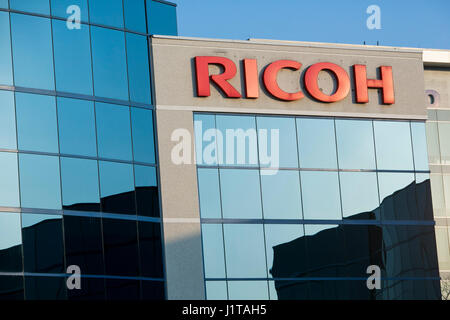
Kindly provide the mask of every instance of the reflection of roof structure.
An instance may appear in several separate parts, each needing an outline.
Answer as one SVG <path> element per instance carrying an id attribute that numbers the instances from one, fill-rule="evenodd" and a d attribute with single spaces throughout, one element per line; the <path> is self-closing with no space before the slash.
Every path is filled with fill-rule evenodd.
<path id="1" fill-rule="evenodd" d="M 344 277 L 357 277 L 364 280 L 308 281 L 286 280 L 275 280 L 275 286 L 279 299 L 319 298 L 323 299 L 343 298 L 383 299 L 388 298 L 392 299 L 434 299 L 440 296 L 439 281 L 430 280 L 409 282 L 393 280 L 383 286 L 381 290 L 371 291 L 366 288 L 366 268 L 370 265 L 378 265 L 382 271 L 382 277 L 439 277 L 434 231 L 433 226 L 409 225 L 344 224 L 323 230 L 313 235 L 308 235 L 274 247 L 274 259 L 271 271 L 274 278 L 291 278 Z M 432 220 L 433 215 L 431 201 L 430 180 L 418 184 L 413 183 L 385 198 L 379 207 L 371 212 L 358 213 L 345 220 L 372 220 L 379 216 L 383 220 Z"/>

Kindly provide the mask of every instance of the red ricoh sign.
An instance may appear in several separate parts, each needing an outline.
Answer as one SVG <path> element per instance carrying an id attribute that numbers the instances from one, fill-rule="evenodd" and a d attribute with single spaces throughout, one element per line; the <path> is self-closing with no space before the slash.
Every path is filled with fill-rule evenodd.
<path id="1" fill-rule="evenodd" d="M 243 75 L 245 91 L 245 95 L 232 86 L 228 81 L 236 76 L 237 70 L 236 64 L 228 58 L 216 56 L 196 56 L 195 60 L 197 97 L 210 97 L 210 84 L 214 83 L 223 93 L 228 98 L 242 98 L 255 99 L 259 97 L 259 79 L 257 59 L 243 59 Z M 303 79 L 305 88 L 309 95 L 318 101 L 330 103 L 342 100 L 350 93 L 351 81 L 348 73 L 341 66 L 328 62 L 320 62 L 312 65 L 307 68 Z M 374 88 L 382 90 L 382 104 L 395 104 L 394 94 L 392 66 L 379 66 L 380 79 L 368 79 L 365 65 L 356 64 L 352 66 L 354 79 L 355 99 L 357 103 L 369 103 L 368 89 Z M 280 88 L 277 82 L 277 74 L 281 69 L 300 70 L 303 65 L 299 62 L 291 60 L 278 60 L 269 64 L 264 70 L 262 79 L 264 87 L 273 97 L 285 101 L 295 101 L 304 98 L 304 94 L 301 90 L 294 93 L 287 92 Z M 330 72 L 336 81 L 336 90 L 330 95 L 321 92 L 318 83 L 318 76 L 320 72 L 325 70 Z M 209 75 L 209 65 L 216 65 L 222 67 L 223 71 L 219 74 Z"/>

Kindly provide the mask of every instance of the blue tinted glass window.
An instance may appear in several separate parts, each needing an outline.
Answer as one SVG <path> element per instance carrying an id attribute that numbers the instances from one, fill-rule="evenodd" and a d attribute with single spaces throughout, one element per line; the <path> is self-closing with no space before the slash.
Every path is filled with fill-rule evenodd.
<path id="1" fill-rule="evenodd" d="M 0 91 L 0 148 L 9 149 L 17 149 L 16 130 L 16 124 L 15 117 L 16 119 L 14 104 L 14 93 L 9 91 Z"/>
<path id="2" fill-rule="evenodd" d="M 157 185 L 158 185 L 157 180 L 156 167 L 151 167 L 139 165 L 135 165 L 134 174 L 135 172 L 136 197 L 137 211 L 138 215 L 148 216 L 153 217 L 160 217 L 159 208 L 159 197 Z"/>
<path id="3" fill-rule="evenodd" d="M 41 89 L 54 90 L 54 79 L 53 58 L 50 19 L 18 14 L 11 14 L 12 42 L 13 48 L 14 70 L 15 85 L 20 86 Z"/>
<path id="4" fill-rule="evenodd" d="M 141 269 L 141 275 L 146 277 L 163 278 L 164 276 L 162 256 L 161 227 L 162 226 L 158 223 L 139 221 L 138 224 L 138 232 L 140 253 Z"/>
<path id="5" fill-rule="evenodd" d="M 270 175 L 264 174 L 267 170 L 261 170 L 261 182 L 262 190 L 263 210 L 264 218 L 269 219 L 302 219 L 301 201 L 300 192 L 300 185 L 299 172 L 297 171 L 279 170 L 276 174 Z"/>
<path id="6" fill-rule="evenodd" d="M 20 272 L 23 270 L 22 263 L 22 245 L 21 228 L 20 213 L 0 212 L 0 235 L 1 233 L 0 242 L 0 272 Z M 3 290 L 2 290 L 2 297 L 4 292 Z"/>
<path id="7" fill-rule="evenodd" d="M 380 198 L 380 203 L 386 198 L 394 194 L 394 193 L 403 189 L 414 181 L 414 173 L 386 173 L 380 172 L 382 173 L 378 173 L 379 188 Z"/>
<path id="8" fill-rule="evenodd" d="M 225 224 L 224 227 L 225 249 L 226 256 L 227 278 L 265 278 L 267 277 L 264 241 L 263 226 L 259 224 Z M 241 240 L 245 237 L 245 241 Z"/>
<path id="9" fill-rule="evenodd" d="M 66 21 L 53 20 L 53 28 L 54 50 L 55 61 L 56 87 L 57 91 L 69 92 L 92 95 L 92 85 L 91 54 L 90 49 L 89 26 L 81 23 L 80 29 L 71 29 L 67 28 Z"/>
<path id="10" fill-rule="evenodd" d="M 129 33 L 128 33 L 126 34 L 127 54 L 130 100 L 133 101 L 150 104 L 151 100 L 149 69 L 147 37 Z"/>
<path id="11" fill-rule="evenodd" d="M 25 276 L 25 288 L 26 294 L 25 298 L 28 300 L 62 300 L 67 299 L 67 294 L 66 287 L 67 289 L 66 279 L 62 277 L 47 277 Z"/>
<path id="12" fill-rule="evenodd" d="M 27 154 L 20 154 L 19 157 L 20 179 L 20 186 L 22 207 L 29 208 L 61 209 L 60 175 L 59 161 L 58 157 Z"/>
<path id="13" fill-rule="evenodd" d="M 297 138 L 296 136 L 295 119 L 293 118 L 265 117 L 257 117 L 258 138 L 259 156 L 261 166 L 280 167 L 291 167 L 298 168 Z M 272 161 L 269 161 L 268 157 L 272 157 Z"/>
<path id="14" fill-rule="evenodd" d="M 13 85 L 12 69 L 11 46 L 10 28 L 9 19 L 9 14 L 6 12 L 0 12 L 0 28 L 2 31 L 0 34 L 0 84 L 9 85 Z"/>
<path id="15" fill-rule="evenodd" d="M 337 144 L 338 152 L 339 168 L 344 169 L 376 169 L 375 160 L 374 143 L 373 134 L 372 121 L 362 120 L 336 120 L 336 124 Z"/>
<path id="16" fill-rule="evenodd" d="M 377 163 L 378 169 L 405 170 L 413 170 L 413 162 L 411 142 L 410 126 L 409 122 L 391 121 L 374 121 L 374 127 Z"/>
<path id="17" fill-rule="evenodd" d="M 252 116 L 241 116 L 217 115 L 216 120 L 218 135 L 222 135 L 222 139 L 218 139 L 217 145 L 218 147 L 218 158 L 219 164 L 225 164 L 228 166 L 258 166 L 258 151 L 256 125 L 256 119 Z M 220 146 L 220 140 L 223 140 L 222 146 Z"/>
<path id="18" fill-rule="evenodd" d="M 220 176 L 223 216 L 225 218 L 238 218 L 242 219 L 249 218 L 262 219 L 261 197 L 259 178 L 259 171 L 251 169 L 247 170 L 239 169 L 220 169 Z"/>
<path id="19" fill-rule="evenodd" d="M 202 224 L 203 253 L 205 276 L 207 278 L 226 278 L 225 269 L 224 251 L 223 240 L 222 225 L 218 224 Z"/>
<path id="20" fill-rule="evenodd" d="M 98 143 L 98 151 L 99 157 L 106 158 L 132 161 L 131 133 L 130 122 L 130 112 L 129 107 L 102 103 L 96 103 L 96 114 Z"/>
<path id="21" fill-rule="evenodd" d="M 118 27 L 119 28 L 123 28 L 123 7 L 122 0 L 89 0 L 89 4 L 90 22 L 96 24 Z"/>
<path id="22" fill-rule="evenodd" d="M 198 168 L 198 186 L 199 190 L 200 212 L 202 218 L 221 218 L 222 216 L 221 212 L 220 193 L 219 180 L 218 169 L 214 169 Z"/>
<path id="23" fill-rule="evenodd" d="M 275 246 L 286 244 L 292 241 L 300 238 L 304 236 L 303 225 L 292 224 L 290 225 L 267 224 L 264 226 L 265 232 L 266 253 L 267 259 L 267 263 L 268 273 L 271 278 L 272 276 L 271 270 L 275 265 L 274 256 Z M 290 258 L 295 259 L 302 259 L 302 251 L 298 249 L 298 255 Z M 295 277 L 298 275 L 293 274 L 290 276 Z"/>
<path id="24" fill-rule="evenodd" d="M 140 108 L 131 108 L 132 131 L 133 137 L 133 146 L 134 160 L 138 162 L 155 163 L 154 133 L 153 132 L 153 114 L 151 110 L 147 110 Z"/>
<path id="25" fill-rule="evenodd" d="M 226 281 L 206 281 L 206 299 L 209 300 L 227 300 L 228 298 Z"/>
<path id="26" fill-rule="evenodd" d="M 176 7 L 174 6 L 155 1 L 147 1 L 147 13 L 148 29 L 148 33 L 152 34 L 167 35 L 177 35 L 177 30 Z"/>
<path id="27" fill-rule="evenodd" d="M 330 119 L 311 119 L 303 118 L 301 119 L 297 119 L 297 124 L 300 166 L 303 168 L 330 168 L 337 169 L 336 152 L 335 135 L 334 120 Z"/>
<path id="28" fill-rule="evenodd" d="M 80 20 L 86 22 L 88 21 L 88 11 L 87 0 L 51 0 L 51 11 L 53 16 L 61 17 L 66 19 L 70 17 L 75 13 L 73 8 L 68 8 L 74 5 L 80 7 Z"/>
<path id="29" fill-rule="evenodd" d="M 373 211 L 375 209 L 379 206 L 378 190 L 377 181 L 377 177 L 375 172 L 340 172 L 340 179 L 342 203 L 343 215 L 346 218 L 361 219 L 371 219 L 375 218 Z"/>
<path id="30" fill-rule="evenodd" d="M 63 208 L 70 210 L 95 211 L 100 211 L 100 205 L 97 160 L 78 159 L 61 157 L 61 170 L 62 180 L 61 178 L 62 188 Z"/>
<path id="31" fill-rule="evenodd" d="M 269 298 L 268 285 L 268 281 L 256 281 L 228 281 L 228 285 L 229 299 L 232 300 L 268 300 Z"/>
<path id="32" fill-rule="evenodd" d="M 106 212 L 118 213 L 135 214 L 134 178 L 133 173 L 133 166 L 129 164 L 119 163 L 100 161 L 99 163 L 101 196 L 102 210 Z"/>
<path id="33" fill-rule="evenodd" d="M 15 10 L 35 13 L 44 14 L 48 15 L 50 12 L 49 0 L 10 0 L 10 9 Z"/>
<path id="34" fill-rule="evenodd" d="M 339 189 L 338 172 L 325 172 L 303 171 L 301 174 L 302 196 L 304 215 L 304 219 L 342 219 L 341 210 Z"/>
<path id="35" fill-rule="evenodd" d="M 55 97 L 49 96 L 20 93 L 16 93 L 16 106 L 18 137 L 18 141 L 19 149 L 33 151 L 58 152 L 58 145 L 57 122 Z"/>
<path id="36" fill-rule="evenodd" d="M 126 61 L 125 44 L 124 32 L 97 27 L 91 27 L 92 46 L 94 85 L 94 90 L 96 96 L 128 100 L 128 87 Z"/>
<path id="37" fill-rule="evenodd" d="M 195 114 L 194 117 L 195 144 L 196 152 L 196 163 L 199 165 L 218 165 L 217 159 L 218 155 L 216 142 L 218 135 L 217 131 L 215 129 L 215 115 Z"/>
<path id="38" fill-rule="evenodd" d="M 62 215 L 38 214 L 34 214 L 22 213 L 22 231 L 24 259 L 24 272 L 35 272 L 58 273 L 64 272 L 64 252 L 62 228 Z"/>
<path id="39" fill-rule="evenodd" d="M 141 32 L 146 34 L 146 27 L 145 4 L 145 0 L 124 0 L 124 7 L 125 27 L 126 29 Z"/>
<path id="40" fill-rule="evenodd" d="M 8 6 L 8 0 L 0 0 L 0 8 L 6 8 L 7 10 Z"/>
<path id="41" fill-rule="evenodd" d="M 60 152 L 64 154 L 70 154 L 96 157 L 97 155 L 95 124 L 95 117 L 94 104 L 92 101 L 64 98 L 57 97 L 58 111 L 58 120 L 60 144 Z"/>
<path id="42" fill-rule="evenodd" d="M 19 195 L 18 174 L 18 170 L 17 153 L 12 153 L 0 152 L 0 206 L 13 207 L 20 207 Z"/>
<path id="43" fill-rule="evenodd" d="M 429 170 L 428 164 L 427 145 L 427 140 L 425 127 L 425 123 L 417 122 L 411 122 L 411 129 L 413 146 L 415 170 Z"/>

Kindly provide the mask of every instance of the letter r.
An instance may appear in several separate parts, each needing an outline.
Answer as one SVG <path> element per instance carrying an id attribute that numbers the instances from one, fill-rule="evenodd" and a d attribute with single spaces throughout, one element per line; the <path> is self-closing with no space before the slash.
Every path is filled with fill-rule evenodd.
<path id="1" fill-rule="evenodd" d="M 210 81 L 215 83 L 223 92 L 228 98 L 240 98 L 241 95 L 228 81 L 236 75 L 237 69 L 235 63 L 228 58 L 211 56 L 195 56 L 195 62 L 197 86 L 197 96 L 202 97 L 206 97 L 210 96 Z M 216 75 L 209 75 L 209 65 L 212 64 L 222 66 L 224 70 L 223 73 Z"/>

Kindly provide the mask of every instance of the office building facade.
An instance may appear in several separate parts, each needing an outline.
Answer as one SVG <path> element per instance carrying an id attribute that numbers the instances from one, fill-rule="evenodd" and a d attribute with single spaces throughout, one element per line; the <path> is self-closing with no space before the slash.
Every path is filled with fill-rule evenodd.
<path id="1" fill-rule="evenodd" d="M 27 1 L 0 1 L 1 44 L 0 83 L 0 162 L 0 299 L 107 299 L 266 299 L 442 299 L 450 273 L 447 153 L 446 135 L 450 77 L 448 51 L 259 40 L 239 41 L 198 39 L 177 37 L 175 5 L 161 0 L 133 1 L 127 0 Z M 81 289 L 67 288 L 71 265 L 80 267 Z M 371 289 L 366 284 L 375 267 L 380 273 L 380 288 Z"/>

